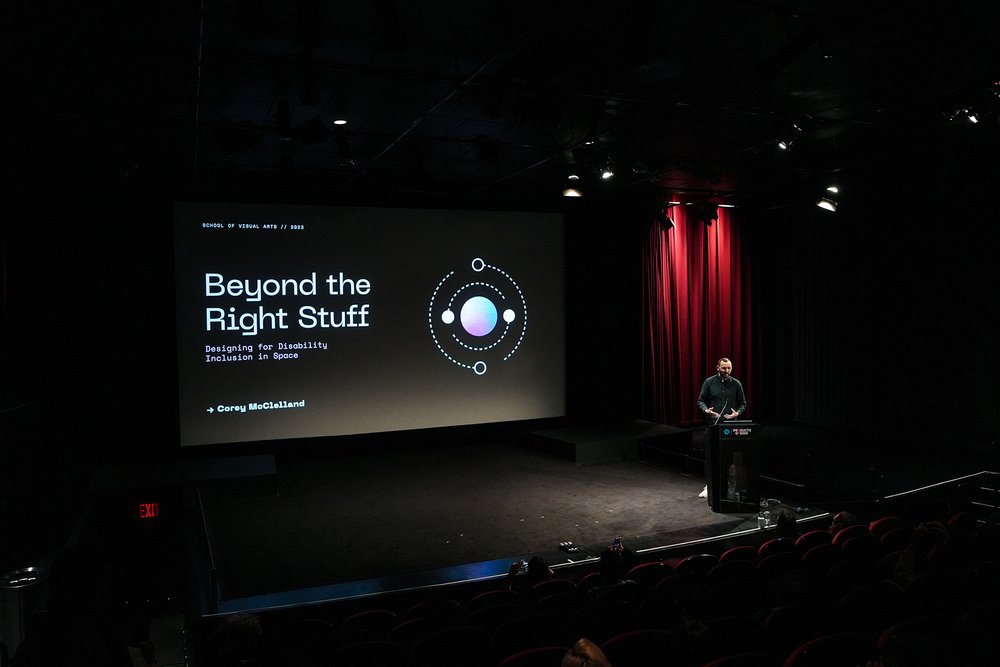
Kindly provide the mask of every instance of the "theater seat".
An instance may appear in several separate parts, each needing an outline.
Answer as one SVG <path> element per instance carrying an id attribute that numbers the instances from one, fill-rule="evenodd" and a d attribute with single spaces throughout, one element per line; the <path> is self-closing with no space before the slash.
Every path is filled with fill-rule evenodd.
<path id="1" fill-rule="evenodd" d="M 880 659 L 877 646 L 872 638 L 864 633 L 829 633 L 812 639 L 800 645 L 789 654 L 783 663 L 783 667 L 834 667 L 863 666 L 870 662 L 877 663 Z"/>
<path id="2" fill-rule="evenodd" d="M 546 646 L 528 649 L 516 653 L 505 658 L 499 663 L 499 667 L 553 667 L 559 665 L 569 647 L 553 646 Z"/>
<path id="3" fill-rule="evenodd" d="M 832 540 L 832 536 L 825 530 L 816 529 L 801 534 L 795 541 L 796 547 L 800 554 L 803 554 L 813 547 L 825 544 L 829 544 Z"/>
<path id="4" fill-rule="evenodd" d="M 411 666 L 416 667 L 486 667 L 495 664 L 489 652 L 489 635 L 484 629 L 467 626 L 456 626 L 434 632 L 418 641 L 411 651 Z"/>
<path id="5" fill-rule="evenodd" d="M 852 524 L 854 525 L 847 526 L 838 531 L 833 537 L 832 541 L 834 544 L 841 545 L 850 538 L 863 534 L 868 534 L 868 526 L 861 524 Z"/>
<path id="6" fill-rule="evenodd" d="M 781 661 L 776 657 L 768 653 L 752 652 L 743 652 L 722 657 L 705 664 L 703 667 L 781 667 Z"/>
<path id="7" fill-rule="evenodd" d="M 602 643 L 601 648 L 612 665 L 616 665 L 636 667 L 661 667 L 668 658 L 675 655 L 678 649 L 676 636 L 671 632 L 659 629 L 638 629 L 618 634 Z"/>

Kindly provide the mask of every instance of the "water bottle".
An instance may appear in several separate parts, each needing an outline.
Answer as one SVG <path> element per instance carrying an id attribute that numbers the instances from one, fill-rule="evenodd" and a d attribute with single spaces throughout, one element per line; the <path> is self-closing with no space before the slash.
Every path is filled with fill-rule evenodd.
<path id="1" fill-rule="evenodd" d="M 760 508 L 758 516 L 758 529 L 764 529 L 770 526 L 770 513 L 768 509 L 769 505 L 768 500 L 764 499 L 760 501 Z"/>

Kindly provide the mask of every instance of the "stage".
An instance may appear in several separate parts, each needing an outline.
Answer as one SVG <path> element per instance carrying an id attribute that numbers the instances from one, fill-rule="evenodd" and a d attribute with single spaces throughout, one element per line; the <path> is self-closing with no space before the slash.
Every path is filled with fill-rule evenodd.
<path id="1" fill-rule="evenodd" d="M 704 430 L 667 427 L 646 422 L 550 429 L 498 441 L 426 443 L 404 448 L 376 448 L 277 458 L 270 471 L 255 456 L 249 481 L 203 479 L 195 485 L 204 558 L 192 565 L 201 615 L 277 608 L 504 577 L 512 562 L 540 555 L 557 569 L 592 560 L 617 536 L 639 553 L 664 555 L 744 535 L 757 529 L 756 513 L 728 514 L 714 512 L 702 498 Z M 801 521 L 820 525 L 832 512 L 878 505 L 887 496 L 990 469 L 993 464 L 990 454 L 942 447 L 937 453 L 915 448 L 872 453 L 863 437 L 785 424 L 766 426 L 761 469 L 761 495 L 771 500 L 772 511 L 789 510 Z M 579 551 L 565 552 L 559 546 L 570 541 Z"/>
<path id="2" fill-rule="evenodd" d="M 250 495 L 204 490 L 205 515 L 218 568 L 222 610 L 302 602 L 506 574 L 511 562 L 539 554 L 552 564 L 592 557 L 619 535 L 634 550 L 682 540 L 682 531 L 729 531 L 744 523 L 744 517 L 715 514 L 699 496 L 704 481 L 632 459 L 585 466 L 515 445 L 491 444 L 376 455 L 279 463 L 275 493 Z M 559 543 L 570 541 L 581 550 L 575 554 L 560 552 Z"/>
<path id="3" fill-rule="evenodd" d="M 277 459 L 273 478 L 252 484 L 202 482 L 197 489 L 213 576 L 203 580 L 203 615 L 292 606 L 505 576 L 512 562 L 538 555 L 557 568 L 594 558 L 617 536 L 638 552 L 655 552 L 755 531 L 757 514 L 717 514 L 698 495 L 705 483 L 701 461 L 704 429 L 680 429 L 631 421 L 617 428 L 608 425 L 531 432 L 510 441 L 448 445 Z M 986 469 L 984 461 L 964 454 L 943 465 L 941 458 L 910 451 L 906 458 L 864 457 L 839 439 L 828 441 L 817 431 L 788 425 L 770 427 L 761 471 L 763 494 L 803 521 L 821 522 L 830 513 L 891 493 Z M 569 541 L 580 551 L 567 553 L 559 547 Z"/>

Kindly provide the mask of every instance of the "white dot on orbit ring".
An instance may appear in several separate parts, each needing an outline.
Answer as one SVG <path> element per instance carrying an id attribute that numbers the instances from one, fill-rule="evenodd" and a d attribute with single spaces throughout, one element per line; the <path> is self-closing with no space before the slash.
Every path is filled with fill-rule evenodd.
<path id="1" fill-rule="evenodd" d="M 503 320 L 508 324 L 512 322 L 516 319 L 516 313 L 511 309 L 506 309 L 503 313 Z"/>
<path id="2" fill-rule="evenodd" d="M 452 310 L 448 309 L 441 314 L 441 319 L 444 324 L 452 324 L 455 320 L 455 314 Z"/>

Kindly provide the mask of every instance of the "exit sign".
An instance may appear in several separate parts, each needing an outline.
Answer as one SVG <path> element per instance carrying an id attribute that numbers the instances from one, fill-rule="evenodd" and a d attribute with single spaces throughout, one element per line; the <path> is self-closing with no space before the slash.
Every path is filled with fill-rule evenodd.
<path id="1" fill-rule="evenodd" d="M 139 519 L 150 519 L 159 516 L 159 502 L 152 502 L 150 503 L 139 503 Z"/>

